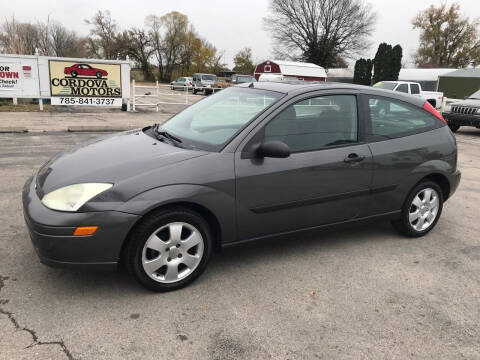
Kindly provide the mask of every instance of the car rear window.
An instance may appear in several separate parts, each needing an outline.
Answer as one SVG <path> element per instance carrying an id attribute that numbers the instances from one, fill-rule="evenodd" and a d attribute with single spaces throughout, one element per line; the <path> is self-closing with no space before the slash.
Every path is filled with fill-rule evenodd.
<path id="1" fill-rule="evenodd" d="M 443 126 L 439 120 L 421 108 L 415 106 L 404 102 L 382 97 L 371 97 L 368 102 L 371 122 L 370 123 L 370 131 L 369 135 L 378 140 L 394 138 L 411 135 L 417 133 L 422 132 Z"/>

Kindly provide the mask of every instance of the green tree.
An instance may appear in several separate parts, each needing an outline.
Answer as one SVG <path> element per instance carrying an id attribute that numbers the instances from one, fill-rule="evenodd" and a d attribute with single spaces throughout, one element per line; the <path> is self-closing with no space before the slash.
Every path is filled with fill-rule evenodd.
<path id="1" fill-rule="evenodd" d="M 234 71 L 239 74 L 253 74 L 255 70 L 255 66 L 253 63 L 252 56 L 252 52 L 251 48 L 244 48 L 237 53 L 234 58 L 234 62 L 235 66 L 234 65 L 233 71 Z"/>
<path id="2" fill-rule="evenodd" d="M 415 56 L 415 63 L 420 67 L 447 67 L 457 68 L 480 63 L 480 42 L 478 32 L 479 21 L 477 20 L 470 22 L 469 18 L 461 15 L 460 10 L 460 4 L 454 3 L 448 9 L 446 2 L 437 8 L 433 5 L 418 14 L 412 21 L 413 28 L 421 30 L 419 47 Z"/>
<path id="3" fill-rule="evenodd" d="M 373 61 L 374 72 L 373 75 L 373 83 L 381 81 L 397 81 L 401 67 L 402 53 L 402 49 L 400 45 L 393 47 L 389 44 L 385 43 L 381 43 L 378 48 L 377 52 Z"/>
<path id="4" fill-rule="evenodd" d="M 354 83 L 357 84 L 369 86 L 371 85 L 372 75 L 372 70 L 373 64 L 372 60 L 368 59 L 360 58 L 362 59 L 357 60 L 355 64 L 354 73 Z"/>

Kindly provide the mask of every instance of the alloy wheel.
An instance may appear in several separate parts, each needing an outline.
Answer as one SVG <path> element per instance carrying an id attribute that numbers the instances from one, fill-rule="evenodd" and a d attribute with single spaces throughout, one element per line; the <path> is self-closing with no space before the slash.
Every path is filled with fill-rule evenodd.
<path id="1" fill-rule="evenodd" d="M 439 194 L 433 189 L 428 187 L 419 191 L 415 197 L 414 197 L 409 210 L 409 222 L 411 227 L 418 232 L 427 230 L 436 220 L 439 210 Z"/>
<path id="2" fill-rule="evenodd" d="M 199 230 L 190 224 L 183 222 L 173 222 L 159 228 L 152 233 L 145 243 L 142 253 L 142 265 L 145 272 L 149 277 L 158 282 L 163 283 L 173 283 L 181 280 L 188 276 L 195 270 L 202 260 L 204 249 L 204 240 Z"/>

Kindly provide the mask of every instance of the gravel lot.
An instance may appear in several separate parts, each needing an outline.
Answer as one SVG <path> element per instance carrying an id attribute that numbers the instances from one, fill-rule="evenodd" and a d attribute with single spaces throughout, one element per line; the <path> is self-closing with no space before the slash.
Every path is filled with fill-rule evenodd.
<path id="1" fill-rule="evenodd" d="M 53 154 L 98 135 L 65 133 L 27 134 L 0 134 L 0 358 L 79 359 L 292 359 L 427 359 L 480 359 L 480 221 L 480 129 L 466 129 L 458 133 L 462 179 L 459 190 L 447 203 L 442 217 L 434 231 L 423 239 L 406 239 L 393 232 L 388 223 L 377 223 L 321 232 L 227 249 L 215 255 L 205 274 L 188 288 L 176 292 L 157 294 L 146 292 L 124 273 L 101 273 L 51 269 L 39 263 L 27 234 L 21 210 L 21 189 L 28 176 Z"/>

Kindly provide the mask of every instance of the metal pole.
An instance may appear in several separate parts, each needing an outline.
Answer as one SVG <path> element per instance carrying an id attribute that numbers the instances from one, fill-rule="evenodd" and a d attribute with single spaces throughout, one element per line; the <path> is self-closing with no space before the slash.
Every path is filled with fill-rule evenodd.
<path id="1" fill-rule="evenodd" d="M 136 110 L 136 103 L 135 96 L 136 98 L 135 89 L 135 80 L 132 80 L 132 108 L 134 113 Z"/>
<path id="2" fill-rule="evenodd" d="M 38 81 L 39 99 L 39 107 L 40 111 L 43 111 L 43 101 L 41 91 L 40 77 L 39 64 L 39 54 L 38 49 L 39 48 L 35 49 L 35 54 L 37 58 L 37 73 Z"/>
<path id="3" fill-rule="evenodd" d="M 158 104 L 160 100 L 159 97 L 159 88 L 158 79 L 156 82 L 155 94 L 156 96 L 156 112 L 160 111 L 159 110 L 159 108 Z"/>

